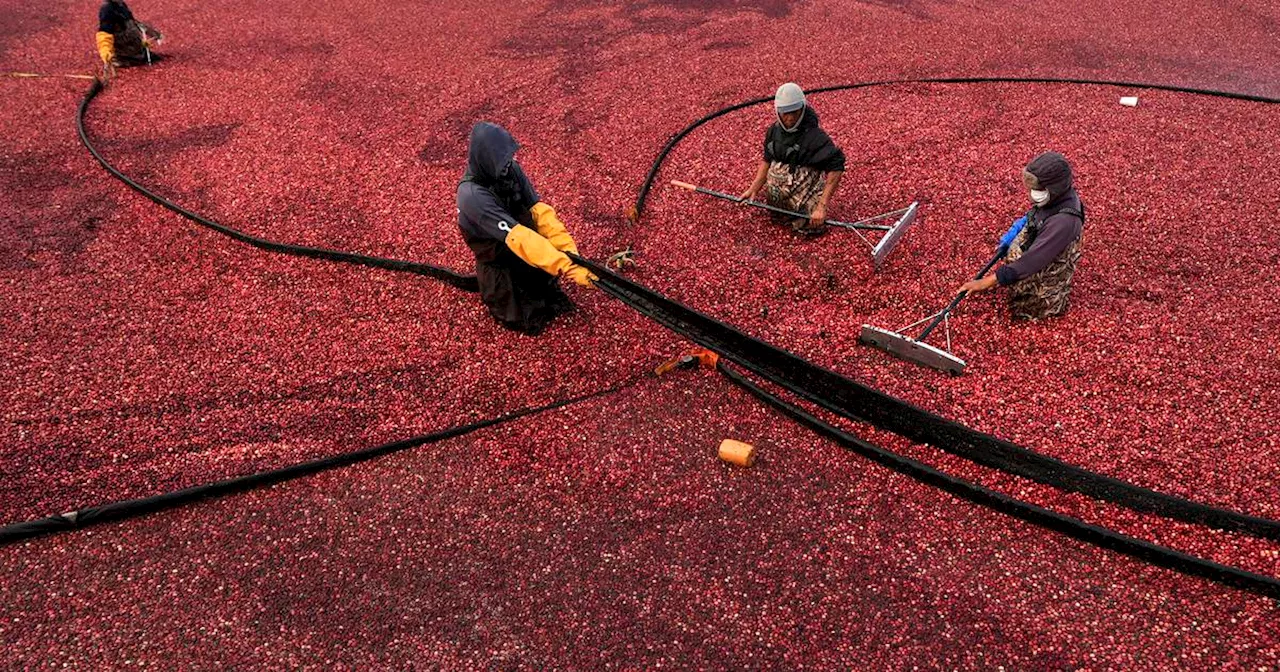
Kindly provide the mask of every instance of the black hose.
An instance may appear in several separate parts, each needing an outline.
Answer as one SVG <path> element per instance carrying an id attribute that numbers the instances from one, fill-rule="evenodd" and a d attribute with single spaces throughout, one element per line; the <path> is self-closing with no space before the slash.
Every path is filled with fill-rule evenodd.
<path id="1" fill-rule="evenodd" d="M 974 483 L 947 474 L 913 459 L 896 454 L 851 435 L 771 393 L 728 367 L 722 365 L 717 367 L 732 382 L 793 419 L 850 450 L 894 471 L 968 501 L 1095 546 L 1124 554 L 1151 564 L 1212 581 L 1274 599 L 1280 599 L 1280 580 L 1211 561 L 1132 537 L 1016 499 Z"/>
<path id="2" fill-rule="evenodd" d="M 807 361 L 793 353 L 764 342 L 616 274 L 599 264 L 574 256 L 574 260 L 598 275 L 597 287 L 660 324 L 802 398 L 847 419 L 863 421 L 921 443 L 930 445 L 985 466 L 1142 512 L 1280 541 L 1280 521 L 1239 513 L 1147 489 L 1113 477 L 1099 474 L 966 427 Z"/>
<path id="3" fill-rule="evenodd" d="M 0 545 L 10 544 L 37 536 L 78 529 L 111 521 L 116 521 L 174 508 L 200 500 L 242 492 L 366 461 L 412 448 L 464 435 L 479 430 L 612 393 L 631 385 L 633 381 L 610 388 L 535 407 L 522 409 L 496 417 L 427 434 L 403 439 L 373 447 L 252 474 L 232 478 L 148 497 L 118 501 L 36 519 L 0 526 Z"/>
<path id="4" fill-rule="evenodd" d="M 464 291 L 477 292 L 479 288 L 476 276 L 460 274 L 452 270 L 430 264 L 365 255 L 336 250 L 283 243 L 260 238 L 216 222 L 184 208 L 158 195 L 124 174 L 107 161 L 89 141 L 84 122 L 89 103 L 104 89 L 102 83 L 96 80 L 80 104 L 77 116 L 77 129 L 82 143 L 99 163 L 112 175 L 154 202 L 194 222 L 239 241 L 260 249 L 291 255 L 412 273 L 436 278 Z"/>
<path id="5" fill-rule="evenodd" d="M 1259 95 L 1172 85 L 1119 81 L 1072 78 L 1016 77 L 944 77 L 882 80 L 820 87 L 806 91 L 809 95 L 822 93 L 901 84 L 960 84 L 1015 83 L 1065 84 L 1111 86 L 1185 93 L 1264 103 L 1280 103 L 1280 99 Z M 669 153 L 690 133 L 702 125 L 719 117 L 744 108 L 772 101 L 773 96 L 748 100 L 714 111 L 696 120 L 672 136 L 659 152 L 649 170 L 628 216 L 634 222 L 638 222 L 645 208 L 649 191 Z"/>

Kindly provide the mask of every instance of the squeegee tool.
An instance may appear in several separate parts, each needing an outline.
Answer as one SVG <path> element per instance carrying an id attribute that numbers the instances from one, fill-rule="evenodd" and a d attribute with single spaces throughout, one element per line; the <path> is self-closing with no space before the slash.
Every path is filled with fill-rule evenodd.
<path id="1" fill-rule="evenodd" d="M 853 230 L 869 247 L 875 269 L 880 270 L 888 256 L 899 243 L 906 231 L 915 222 L 919 209 L 919 202 L 913 202 L 907 207 L 873 216 L 856 222 L 847 222 L 827 219 L 826 224 L 833 227 Z M 721 199 L 754 207 L 790 217 L 807 219 L 808 215 L 754 200 L 743 200 L 730 194 L 701 187 L 683 181 L 671 180 L 672 186 Z M 861 232 L 864 231 L 878 232 L 882 234 L 879 240 L 874 242 Z M 891 218 L 896 218 L 893 224 L 877 223 Z"/>

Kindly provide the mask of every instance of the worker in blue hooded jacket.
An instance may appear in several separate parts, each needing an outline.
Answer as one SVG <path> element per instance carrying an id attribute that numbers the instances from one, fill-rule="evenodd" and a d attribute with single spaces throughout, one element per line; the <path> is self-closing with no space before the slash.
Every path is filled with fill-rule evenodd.
<path id="1" fill-rule="evenodd" d="M 540 334 L 556 316 L 572 309 L 572 305 L 557 284 L 559 277 L 567 278 L 584 287 L 591 287 L 596 277 L 585 268 L 574 263 L 566 253 L 578 254 L 576 244 L 552 207 L 542 200 L 514 157 L 519 145 L 505 129 L 493 123 L 479 122 L 472 129 L 469 147 L 468 168 L 457 190 L 458 223 L 465 241 L 475 255 L 477 276 L 482 300 L 493 317 L 505 327 L 531 335 Z"/>

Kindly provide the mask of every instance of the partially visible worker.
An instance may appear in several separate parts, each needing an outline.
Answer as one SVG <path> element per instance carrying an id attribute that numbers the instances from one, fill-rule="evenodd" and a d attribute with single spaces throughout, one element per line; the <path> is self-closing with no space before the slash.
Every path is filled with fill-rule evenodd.
<path id="1" fill-rule="evenodd" d="M 150 64 L 156 57 L 151 51 L 162 42 L 163 36 L 158 30 L 137 20 L 124 0 L 105 0 L 99 10 L 99 24 L 95 39 L 102 66 L 102 79 L 107 82 L 114 77 L 116 66 Z"/>
<path id="2" fill-rule="evenodd" d="M 1010 244 L 1004 263 L 994 274 L 965 283 L 960 289 L 975 293 L 999 286 L 1008 288 L 1011 315 L 1016 319 L 1040 319 L 1061 315 L 1068 310 L 1074 272 L 1081 257 L 1082 237 L 1085 220 L 1085 207 L 1075 188 L 1072 168 L 1064 156 L 1056 152 L 1046 152 L 1033 159 L 1024 170 L 1022 176 L 1034 207 L 1026 214 L 1026 223 Z"/>
<path id="3" fill-rule="evenodd" d="M 531 335 L 540 334 L 556 316 L 572 309 L 572 304 L 556 283 L 559 277 L 567 278 L 584 287 L 590 287 L 597 278 L 585 268 L 573 262 L 566 253 L 578 254 L 576 244 L 552 207 L 543 201 L 514 157 L 519 145 L 505 129 L 493 123 L 479 121 L 471 131 L 467 171 L 457 189 L 458 222 L 463 238 L 474 254 L 481 297 L 493 318 L 505 327 Z"/>
<path id="4" fill-rule="evenodd" d="M 826 212 L 831 199 L 839 185 L 845 166 L 845 156 L 820 126 L 817 112 L 807 102 L 803 91 L 796 83 L 785 83 L 778 88 L 774 102 L 776 121 L 769 126 L 765 134 L 762 157 L 751 185 L 739 198 L 742 203 L 752 200 L 763 190 L 766 203 L 776 207 L 807 215 L 807 218 L 792 218 L 789 223 L 796 232 L 815 236 L 826 229 Z"/>

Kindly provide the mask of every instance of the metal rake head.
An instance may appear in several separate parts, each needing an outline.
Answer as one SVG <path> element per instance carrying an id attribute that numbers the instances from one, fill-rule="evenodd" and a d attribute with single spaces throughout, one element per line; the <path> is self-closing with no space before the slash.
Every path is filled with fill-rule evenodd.
<path id="1" fill-rule="evenodd" d="M 882 350 L 903 359 L 956 375 L 961 375 L 967 366 L 966 362 L 947 351 L 917 340 L 901 333 L 863 324 L 859 338 L 860 342 Z"/>

